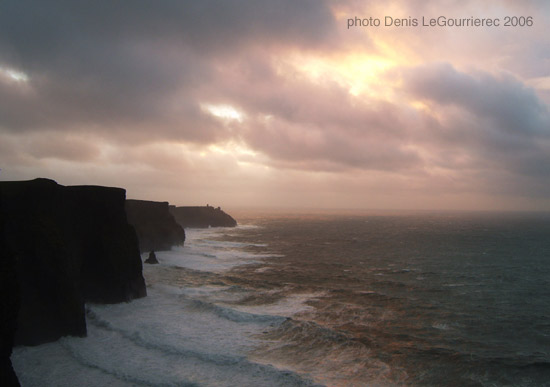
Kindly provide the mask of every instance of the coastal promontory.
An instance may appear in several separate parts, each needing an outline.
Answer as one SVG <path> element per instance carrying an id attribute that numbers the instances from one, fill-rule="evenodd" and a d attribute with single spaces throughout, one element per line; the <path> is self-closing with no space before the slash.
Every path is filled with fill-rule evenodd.
<path id="1" fill-rule="evenodd" d="M 213 207 L 208 205 L 206 206 L 170 206 L 170 211 L 181 226 L 185 228 L 197 228 L 220 227 L 234 227 L 238 224 L 235 219 L 225 212 L 219 207 Z"/>
<path id="2" fill-rule="evenodd" d="M 185 240 L 185 232 L 181 225 L 178 224 L 169 210 L 169 202 L 161 202 L 127 199 L 125 205 L 129 223 L 135 227 L 138 236 L 141 252 L 169 250 L 172 246 L 179 245 L 183 245 Z"/>
<path id="3" fill-rule="evenodd" d="M 66 335 L 82 336 L 86 335 L 84 302 L 115 303 L 146 296 L 146 290 L 137 238 L 134 228 L 127 221 L 125 209 L 125 189 L 95 186 L 63 186 L 49 179 L 36 179 L 31 181 L 0 182 L 0 211 L 3 225 L 2 238 L 5 245 L 3 249 L 1 281 L 13 284 L 8 294 L 19 294 L 17 302 L 19 311 L 16 323 L 17 329 L 13 338 L 14 344 L 34 345 L 55 340 Z"/>

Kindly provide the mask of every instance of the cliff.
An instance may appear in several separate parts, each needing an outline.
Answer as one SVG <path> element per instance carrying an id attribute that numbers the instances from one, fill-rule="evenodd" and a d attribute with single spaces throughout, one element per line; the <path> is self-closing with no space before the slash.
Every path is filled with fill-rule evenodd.
<path id="1" fill-rule="evenodd" d="M 5 242 L 3 225 L 5 216 L 0 211 L 0 291 L 2 295 L 0 298 L 0 386 L 20 386 L 12 366 L 10 358 L 14 341 L 19 303 L 19 295 L 16 271 L 16 260 L 14 255 L 8 248 Z M 1 207 L 1 196 L 0 198 L 0 209 Z"/>
<path id="2" fill-rule="evenodd" d="M 238 224 L 232 217 L 219 208 L 215 208 L 207 205 L 206 207 L 180 207 L 170 206 L 170 211 L 174 216 L 177 222 L 183 227 L 197 228 L 220 227 L 234 227 Z"/>
<path id="3" fill-rule="evenodd" d="M 127 200 L 125 205 L 129 223 L 134 226 L 139 240 L 140 249 L 143 252 L 155 250 L 168 250 L 175 245 L 182 245 L 185 240 L 185 231 L 176 221 L 173 216 L 169 211 L 169 206 L 168 202 L 160 202 L 137 200 Z"/>
<path id="4" fill-rule="evenodd" d="M 16 274 L 20 301 L 14 344 L 34 345 L 55 340 L 66 335 L 85 336 L 86 332 L 84 302 L 113 303 L 147 296 L 136 234 L 132 226 L 128 224 L 125 211 L 125 193 L 124 189 L 93 186 L 62 186 L 51 180 L 37 179 L 32 181 L 10 182 L 0 182 L 0 212 L 5 218 L 2 236 L 15 257 L 15 267 L 2 272 L 2 282 Z"/>

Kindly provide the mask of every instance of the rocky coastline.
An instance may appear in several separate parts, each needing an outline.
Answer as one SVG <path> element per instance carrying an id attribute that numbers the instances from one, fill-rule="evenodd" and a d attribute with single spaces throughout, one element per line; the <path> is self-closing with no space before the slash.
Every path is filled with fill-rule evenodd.
<path id="1" fill-rule="evenodd" d="M 170 206 L 170 212 L 181 226 L 185 228 L 197 228 L 220 227 L 233 227 L 237 226 L 237 221 L 219 207 L 213 207 L 209 205 L 204 206 Z"/>
<path id="2" fill-rule="evenodd" d="M 172 246 L 184 244 L 185 238 L 184 227 L 234 227 L 237 221 L 217 207 L 175 207 L 166 202 L 158 202 L 126 199 L 126 190 L 119 188 L 96 186 L 63 186 L 50 179 L 40 178 L 28 181 L 0 182 L 0 290 L 2 294 L 0 306 L 2 313 L 0 339 L 0 386 L 18 386 L 19 382 L 11 364 L 10 356 L 15 345 L 35 345 L 55 341 L 64 336 L 87 336 L 85 303 L 114 303 L 127 302 L 147 295 L 141 253 L 150 252 L 150 263 L 159 263 L 152 259 L 155 250 L 169 250 Z"/>
<path id="3" fill-rule="evenodd" d="M 185 240 L 185 232 L 182 226 L 178 224 L 169 210 L 169 202 L 161 202 L 127 199 L 125 205 L 128 221 L 135 228 L 138 238 L 141 252 L 168 250 L 173 246 L 178 245 L 183 245 Z"/>

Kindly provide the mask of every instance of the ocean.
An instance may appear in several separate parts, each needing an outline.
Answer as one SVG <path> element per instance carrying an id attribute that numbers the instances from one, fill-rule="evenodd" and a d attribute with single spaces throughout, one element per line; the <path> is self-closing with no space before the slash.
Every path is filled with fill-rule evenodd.
<path id="1" fill-rule="evenodd" d="M 550 386 L 550 216 L 537 214 L 381 213 L 357 215 L 341 214 L 304 215 L 242 214 L 237 228 L 187 229 L 186 246 L 157 253 L 160 265 L 143 265 L 149 297 L 118 305 L 87 305 L 88 338 L 66 337 L 54 343 L 13 349 L 12 361 L 23 386 L 449 386 Z"/>

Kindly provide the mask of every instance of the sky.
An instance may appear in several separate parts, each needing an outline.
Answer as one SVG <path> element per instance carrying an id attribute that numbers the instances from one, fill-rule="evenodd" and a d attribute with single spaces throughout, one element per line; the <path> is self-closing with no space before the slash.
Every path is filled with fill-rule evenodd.
<path id="1" fill-rule="evenodd" d="M 398 0 L 394 1 L 326 0 L 179 0 L 86 1 L 82 0 L 3 0 L 0 4 L 0 181 L 49 177 L 64 185 L 87 184 L 124 187 L 129 198 L 165 201 L 178 205 L 213 205 L 225 208 L 250 207 L 291 208 L 550 211 L 550 1 Z M 500 27 L 422 26 L 423 20 L 447 18 L 499 19 Z M 385 25 L 389 20 L 405 19 L 405 26 Z M 380 26 L 366 25 L 369 18 L 380 20 Z M 506 16 L 512 18 L 516 26 L 504 26 Z"/>

